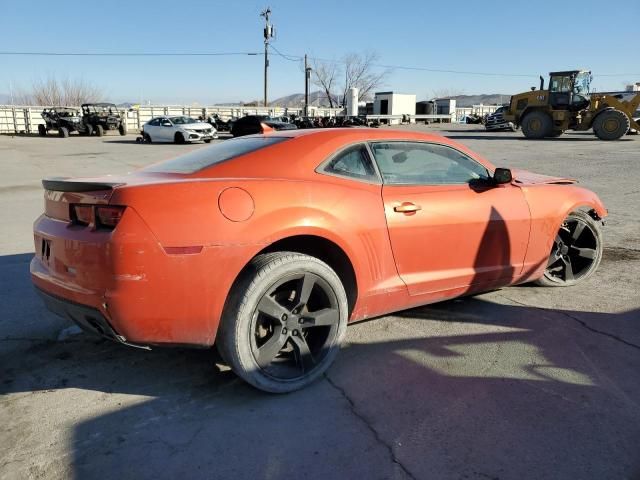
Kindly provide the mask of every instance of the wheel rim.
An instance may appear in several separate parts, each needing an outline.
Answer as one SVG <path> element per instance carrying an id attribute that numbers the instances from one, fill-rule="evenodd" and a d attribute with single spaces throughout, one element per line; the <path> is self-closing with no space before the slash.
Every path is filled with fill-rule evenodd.
<path id="1" fill-rule="evenodd" d="M 619 122 L 616 118 L 611 118 L 606 120 L 603 124 L 603 128 L 606 132 L 611 133 L 616 131 L 619 127 Z"/>
<path id="2" fill-rule="evenodd" d="M 540 119 L 536 118 L 532 119 L 531 119 L 529 123 L 529 127 L 532 131 L 536 132 L 540 130 L 541 130 L 541 123 Z"/>
<path id="3" fill-rule="evenodd" d="M 598 238 L 595 232 L 587 222 L 581 219 L 572 218 L 566 220 L 561 227 L 559 232 L 555 239 L 551 253 L 544 276 L 560 283 L 572 283 L 584 277 L 590 273 L 596 264 L 599 246 Z"/>
<path id="4" fill-rule="evenodd" d="M 309 375 L 323 364 L 335 342 L 340 320 L 340 314 L 337 296 L 329 284 L 319 276 L 309 272 L 286 275 L 268 288 L 261 298 L 253 312 L 250 333 L 251 350 L 256 363 L 262 372 L 274 379 L 292 381 L 297 380 Z"/>

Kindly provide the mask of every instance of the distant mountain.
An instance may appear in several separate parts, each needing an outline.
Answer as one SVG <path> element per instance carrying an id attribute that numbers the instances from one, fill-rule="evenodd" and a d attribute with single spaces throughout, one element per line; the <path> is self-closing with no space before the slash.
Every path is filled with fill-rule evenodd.
<path id="1" fill-rule="evenodd" d="M 269 101 L 270 106 L 283 107 L 299 107 L 304 106 L 304 93 L 296 93 L 276 99 L 270 102 Z M 329 107 L 329 102 L 324 92 L 319 91 L 309 92 L 309 105 L 314 106 Z M 334 97 L 334 106 L 338 105 Z"/>

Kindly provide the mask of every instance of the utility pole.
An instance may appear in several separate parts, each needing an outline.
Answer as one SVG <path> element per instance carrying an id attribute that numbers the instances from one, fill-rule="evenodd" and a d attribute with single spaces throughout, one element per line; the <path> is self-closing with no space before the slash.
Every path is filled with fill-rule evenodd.
<path id="1" fill-rule="evenodd" d="M 260 15 L 265 18 L 264 37 L 264 106 L 266 107 L 268 104 L 267 98 L 268 84 L 268 69 L 269 65 L 268 54 L 269 41 L 273 36 L 273 27 L 270 23 L 270 16 L 271 12 L 270 7 L 267 7 L 266 10 L 262 11 Z"/>
<path id="2" fill-rule="evenodd" d="M 305 72 L 305 93 L 304 116 L 308 117 L 309 90 L 310 76 L 312 69 L 308 66 L 307 59 L 307 55 L 306 53 L 304 58 Z"/>

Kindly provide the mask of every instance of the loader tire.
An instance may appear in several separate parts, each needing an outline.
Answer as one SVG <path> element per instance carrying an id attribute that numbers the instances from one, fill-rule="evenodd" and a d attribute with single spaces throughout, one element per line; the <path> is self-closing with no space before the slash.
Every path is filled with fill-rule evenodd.
<path id="1" fill-rule="evenodd" d="M 602 140 L 617 140 L 624 136 L 628 131 L 630 127 L 630 121 L 626 114 L 618 110 L 610 109 L 599 114 L 595 119 L 593 123 L 593 131 L 598 138 Z"/>
<path id="2" fill-rule="evenodd" d="M 541 139 L 550 136 L 553 131 L 553 122 L 551 118 L 547 113 L 540 111 L 534 111 L 527 114 L 524 118 L 521 124 L 523 134 L 530 139 Z"/>

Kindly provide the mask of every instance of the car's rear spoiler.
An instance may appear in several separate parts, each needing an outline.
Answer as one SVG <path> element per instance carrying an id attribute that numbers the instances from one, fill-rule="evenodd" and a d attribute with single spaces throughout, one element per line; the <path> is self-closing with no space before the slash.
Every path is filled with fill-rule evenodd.
<path id="1" fill-rule="evenodd" d="M 63 192 L 85 192 L 105 190 L 112 190 L 116 187 L 124 185 L 122 182 L 100 182 L 84 181 L 60 178 L 47 178 L 42 180 L 43 187 L 47 190 Z"/>

